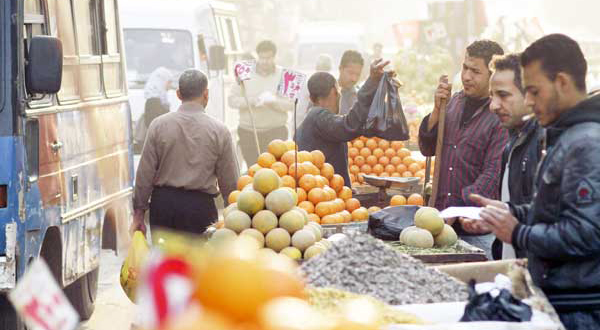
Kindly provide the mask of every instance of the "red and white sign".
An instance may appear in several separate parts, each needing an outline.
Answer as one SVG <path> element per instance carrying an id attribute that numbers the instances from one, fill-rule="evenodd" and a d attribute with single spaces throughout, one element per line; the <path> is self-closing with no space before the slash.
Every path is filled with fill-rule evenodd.
<path id="1" fill-rule="evenodd" d="M 28 328 L 34 330 L 71 330 L 75 329 L 79 321 L 79 316 L 70 303 L 57 283 L 43 259 L 37 258 L 29 267 L 24 277 L 18 282 L 16 287 L 9 294 L 9 298 L 17 312 L 24 321 Z"/>
<path id="2" fill-rule="evenodd" d="M 235 74 L 237 78 L 238 81 L 242 81 L 249 80 L 251 79 L 252 75 L 255 71 L 256 67 L 256 61 L 250 60 L 244 60 L 246 61 L 242 61 L 235 63 L 234 68 Z"/>
<path id="3" fill-rule="evenodd" d="M 302 73 L 292 70 L 284 69 L 282 73 L 281 79 L 278 86 L 278 94 L 283 97 L 287 97 L 291 99 L 297 99 L 299 94 L 306 79 L 306 75 Z"/>
<path id="4" fill-rule="evenodd" d="M 181 314 L 189 307 L 194 289 L 194 283 L 191 277 L 191 266 L 185 261 L 179 258 L 163 255 L 159 250 L 153 250 L 148 258 L 149 262 L 143 271 L 141 281 L 136 293 L 136 298 L 139 312 L 143 314 L 138 316 L 140 317 L 139 324 L 145 328 L 159 328 L 163 326 L 168 319 Z"/>

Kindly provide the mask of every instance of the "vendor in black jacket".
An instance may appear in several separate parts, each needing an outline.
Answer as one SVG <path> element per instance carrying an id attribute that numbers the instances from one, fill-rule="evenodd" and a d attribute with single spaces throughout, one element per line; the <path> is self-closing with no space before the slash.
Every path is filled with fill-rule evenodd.
<path id="1" fill-rule="evenodd" d="M 358 100 L 346 115 L 339 115 L 339 107 L 340 89 L 336 80 L 331 74 L 324 72 L 317 72 L 310 77 L 307 84 L 311 100 L 313 104 L 297 132 L 296 141 L 300 150 L 320 150 L 324 153 L 327 162 L 333 165 L 335 172 L 343 177 L 346 187 L 351 185 L 348 170 L 348 155 L 347 142 L 363 134 L 362 128 L 368 116 L 369 110 L 378 86 L 379 80 L 383 77 L 384 68 L 390 61 L 384 62 L 377 60 L 371 65 L 370 76 L 358 93 Z"/>
<path id="2" fill-rule="evenodd" d="M 587 64 L 578 44 L 566 35 L 553 34 L 541 38 L 528 47 L 521 56 L 526 90 L 526 104 L 531 106 L 540 124 L 546 128 L 546 149 L 536 176 L 534 197 L 531 204 L 519 205 L 494 201 L 477 196 L 471 198 L 485 208 L 479 214 L 500 240 L 527 252 L 529 270 L 536 285 L 540 286 L 559 314 L 562 322 L 567 329 L 599 329 L 600 323 L 600 96 L 586 97 L 586 81 Z"/>

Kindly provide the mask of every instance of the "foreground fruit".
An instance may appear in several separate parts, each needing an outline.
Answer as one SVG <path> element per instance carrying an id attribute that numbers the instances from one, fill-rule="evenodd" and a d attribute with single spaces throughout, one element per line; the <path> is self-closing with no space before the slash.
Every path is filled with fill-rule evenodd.
<path id="1" fill-rule="evenodd" d="M 452 227 L 448 225 L 445 224 L 443 229 L 440 234 L 434 237 L 434 242 L 436 247 L 442 247 L 451 246 L 455 244 L 457 242 L 458 238 L 456 233 Z"/>
<path id="2" fill-rule="evenodd" d="M 325 251 L 326 250 L 321 247 L 316 245 L 311 245 L 313 246 L 308 247 L 304 253 L 304 259 L 307 260 L 311 259 L 312 258 Z"/>
<path id="3" fill-rule="evenodd" d="M 252 220 L 252 227 L 256 229 L 264 235 L 266 235 L 268 232 L 277 227 L 278 223 L 278 219 L 276 215 L 272 212 L 268 210 L 261 210 L 255 214 Z"/>
<path id="4" fill-rule="evenodd" d="M 279 216 L 295 207 L 295 203 L 294 197 L 286 188 L 280 188 L 273 191 L 267 195 L 265 202 L 267 209 Z"/>
<path id="5" fill-rule="evenodd" d="M 294 233 L 292 237 L 292 245 L 301 251 L 305 251 L 305 250 L 316 242 L 316 238 L 312 230 L 308 229 L 301 229 Z"/>
<path id="6" fill-rule="evenodd" d="M 293 234 L 303 228 L 305 224 L 305 220 L 304 215 L 299 211 L 293 209 L 280 216 L 279 222 L 279 226 L 284 229 L 290 234 Z"/>
<path id="7" fill-rule="evenodd" d="M 227 217 L 225 218 L 224 223 L 225 228 L 229 229 L 237 233 L 241 233 L 242 231 L 251 227 L 251 220 L 247 213 L 237 210 L 229 213 Z"/>
<path id="8" fill-rule="evenodd" d="M 275 228 L 269 232 L 266 236 L 266 246 L 276 252 L 280 252 L 282 250 L 286 247 L 290 246 L 291 241 L 291 237 L 289 233 L 285 229 L 279 228 Z"/>
<path id="9" fill-rule="evenodd" d="M 405 237 L 406 245 L 422 248 L 432 248 L 434 245 L 434 239 L 432 235 L 429 231 L 423 229 L 417 228 L 407 232 Z"/>
<path id="10" fill-rule="evenodd" d="M 302 259 L 302 252 L 297 248 L 292 246 L 284 248 L 279 253 L 287 256 L 293 260 L 298 260 Z"/>
<path id="11" fill-rule="evenodd" d="M 258 171 L 254 176 L 253 185 L 253 189 L 259 192 L 265 196 L 269 194 L 272 191 L 280 187 L 281 185 L 281 180 L 278 174 L 273 170 L 269 168 L 263 168 Z"/>
<path id="12" fill-rule="evenodd" d="M 264 208 L 265 203 L 265 199 L 260 193 L 253 190 L 244 190 L 238 195 L 237 202 L 237 209 L 246 213 L 249 215 L 253 215 Z"/>
<path id="13" fill-rule="evenodd" d="M 265 241 L 265 239 L 262 233 L 259 231 L 253 228 L 249 228 L 244 230 L 239 234 L 242 235 L 247 235 L 251 237 L 256 240 L 259 244 L 260 248 L 264 247 Z"/>

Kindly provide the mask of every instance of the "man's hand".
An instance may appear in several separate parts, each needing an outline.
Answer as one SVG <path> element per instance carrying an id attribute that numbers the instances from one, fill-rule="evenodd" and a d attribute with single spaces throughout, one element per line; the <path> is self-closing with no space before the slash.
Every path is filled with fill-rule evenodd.
<path id="1" fill-rule="evenodd" d="M 146 235 L 146 226 L 144 222 L 145 212 L 145 210 L 135 210 L 134 212 L 133 221 L 130 228 L 130 233 L 132 236 L 134 232 L 139 230 L 140 231 L 145 235 Z"/>
<path id="2" fill-rule="evenodd" d="M 486 225 L 490 228 L 497 238 L 506 243 L 512 244 L 512 235 L 515 228 L 518 223 L 518 221 L 511 213 L 507 204 L 499 201 L 488 199 L 476 194 L 471 194 L 470 198 L 473 202 L 484 207 L 481 211 L 480 215 Z"/>
<path id="3" fill-rule="evenodd" d="M 384 72 L 384 67 L 391 63 L 389 62 L 391 61 L 385 61 L 385 62 L 381 59 L 378 59 L 374 60 L 370 67 L 370 78 L 379 81 L 383 75 L 385 71 Z"/>
<path id="4" fill-rule="evenodd" d="M 439 114 L 441 110 L 442 103 L 447 102 L 451 97 L 451 93 L 452 85 L 448 81 L 448 75 L 442 75 L 439 80 L 439 84 L 435 92 L 435 98 L 434 109 L 429 118 L 428 123 L 428 129 L 430 132 L 438 122 L 439 118 Z"/>
<path id="5" fill-rule="evenodd" d="M 471 234 L 482 235 L 488 234 L 492 231 L 490 227 L 483 221 L 465 218 L 460 217 L 462 218 L 459 218 L 459 222 L 461 223 L 463 230 Z"/>

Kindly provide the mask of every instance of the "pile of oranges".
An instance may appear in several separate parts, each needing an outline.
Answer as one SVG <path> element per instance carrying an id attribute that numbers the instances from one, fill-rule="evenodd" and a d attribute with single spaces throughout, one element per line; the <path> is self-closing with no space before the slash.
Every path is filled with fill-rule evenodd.
<path id="1" fill-rule="evenodd" d="M 401 141 L 388 141 L 377 137 L 369 138 L 361 136 L 348 143 L 348 159 L 350 178 L 353 184 L 362 184 L 364 181 L 362 175 L 369 175 L 381 177 L 417 177 L 424 181 L 425 173 L 425 159 L 415 159 L 410 152 Z"/>
<path id="2" fill-rule="evenodd" d="M 390 202 L 390 206 L 396 206 L 411 205 L 424 206 L 424 200 L 423 196 L 417 193 L 412 193 L 407 199 L 405 196 L 401 195 L 395 195 L 391 197 Z"/>
<path id="3" fill-rule="evenodd" d="M 369 211 L 360 205 L 360 201 L 352 197 L 352 190 L 346 186 L 343 177 L 335 173 L 332 165 L 326 162 L 324 154 L 320 150 L 308 151 L 298 151 L 296 156 L 297 147 L 293 141 L 284 141 L 277 139 L 269 143 L 268 151 L 258 156 L 257 163 L 249 167 L 248 174 L 240 177 L 237 184 L 237 190 L 229 194 L 228 203 L 235 203 L 238 195 L 242 189 L 253 182 L 253 175 L 262 168 L 269 168 L 275 171 L 281 179 L 281 186 L 291 188 L 296 191 L 298 198 L 297 206 L 305 210 L 308 214 L 309 220 L 322 224 L 331 224 L 368 221 Z"/>

